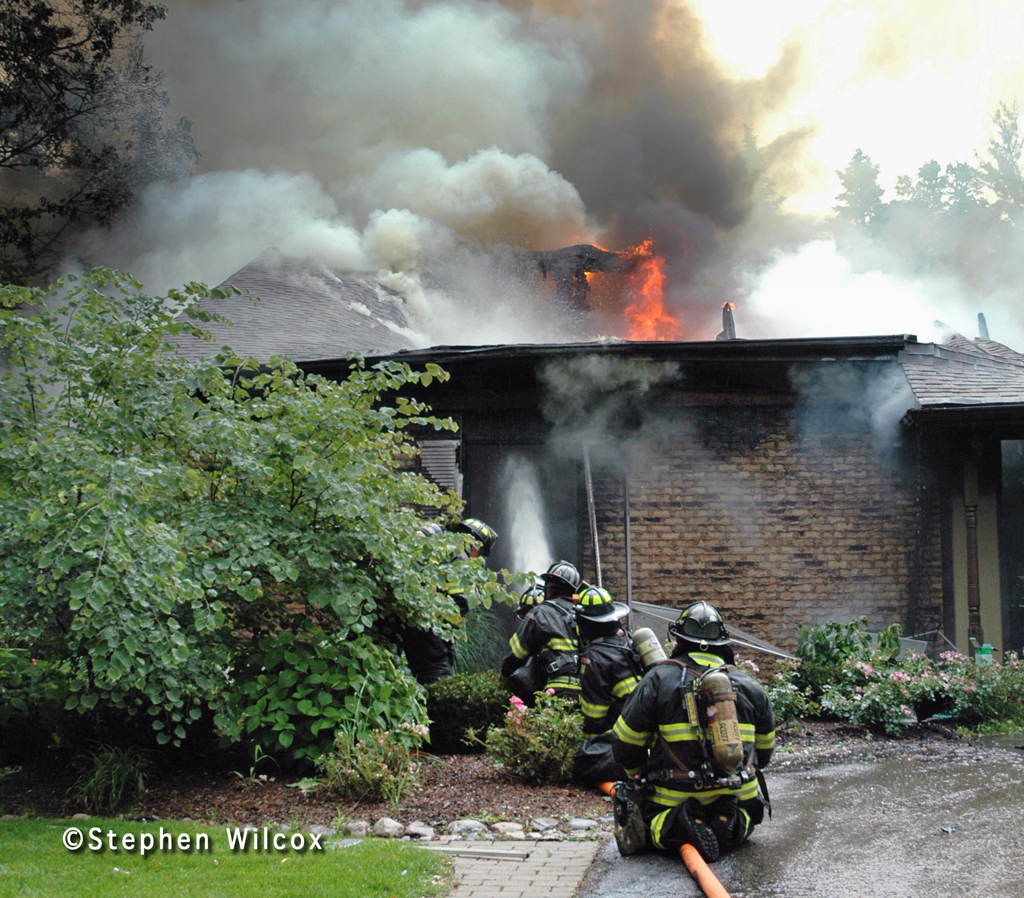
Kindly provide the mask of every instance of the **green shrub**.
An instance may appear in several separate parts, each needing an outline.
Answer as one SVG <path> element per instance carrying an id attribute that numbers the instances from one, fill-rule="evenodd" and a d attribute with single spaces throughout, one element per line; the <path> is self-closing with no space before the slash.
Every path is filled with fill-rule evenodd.
<path id="1" fill-rule="evenodd" d="M 496 669 L 477 673 L 459 673 L 431 684 L 427 687 L 427 713 L 430 720 L 430 750 L 437 754 L 457 754 L 485 750 L 479 742 L 466 742 L 466 734 L 470 729 L 484 731 L 489 726 L 499 724 L 505 716 L 508 700 L 508 689 Z"/>
<path id="2" fill-rule="evenodd" d="M 297 639 L 288 631 L 265 637 L 240 674 L 240 687 L 232 694 L 233 716 L 244 723 L 244 735 L 261 741 L 271 754 L 312 761 L 327 750 L 340 730 L 352 732 L 358 740 L 367 738 L 372 730 L 387 730 L 397 722 L 425 723 L 426 719 L 420 688 L 389 648 L 377 644 L 368 634 L 345 640 L 323 633 L 311 635 L 312 639 Z"/>
<path id="3" fill-rule="evenodd" d="M 574 755 L 583 739 L 583 720 L 574 700 L 557 697 L 551 691 L 537 695 L 534 707 L 528 708 L 516 695 L 510 698 L 511 709 L 507 711 L 503 726 L 490 726 L 483 741 L 487 750 L 508 772 L 530 784 L 558 784 L 571 781 Z M 471 740 L 480 741 L 477 731 L 470 731 L 467 735 Z"/>
<path id="4" fill-rule="evenodd" d="M 794 676 L 794 681 L 809 703 L 820 701 L 825 686 L 835 682 L 845 662 L 851 658 L 865 657 L 871 653 L 870 638 L 866 630 L 866 618 L 862 617 L 848 622 L 831 621 L 808 627 L 801 625 L 798 632 L 797 656 L 799 664 Z"/>
<path id="5" fill-rule="evenodd" d="M 145 790 L 147 777 L 150 769 L 150 760 L 146 753 L 137 749 L 105 745 L 78 759 L 82 772 L 72 790 L 72 797 L 91 813 L 109 813 L 140 797 Z"/>
<path id="6" fill-rule="evenodd" d="M 946 652 L 941 655 L 942 667 L 940 676 L 948 686 L 947 692 L 951 701 L 951 715 L 975 726 L 982 725 L 986 728 L 1009 729 L 1015 727 L 1024 728 L 1024 664 L 1016 653 L 1006 652 L 1003 664 L 979 665 L 957 652 Z"/>
<path id="7" fill-rule="evenodd" d="M 1009 730 L 1024 726 L 1024 668 L 1015 654 L 1008 652 L 1003 664 L 981 665 L 954 651 L 942 654 L 938 663 L 914 652 L 900 658 L 900 630 L 896 624 L 882 631 L 872 643 L 866 632 L 862 632 L 864 620 L 844 624 L 823 624 L 802 632 L 797 661 L 778 671 L 768 691 L 780 724 L 801 716 L 826 716 L 894 736 L 907 725 L 941 712 L 968 725 L 993 730 Z"/>
<path id="8" fill-rule="evenodd" d="M 193 319 L 210 320 L 193 303 L 226 294 L 193 283 L 164 297 L 148 297 L 130 275 L 99 269 L 43 289 L 0 286 L 0 419 L 0 620 L 16 620 L 21 647 L 61 671 L 67 712 L 143 722 L 159 744 L 179 745 L 200 721 L 210 721 L 228 739 L 260 738 L 280 762 L 310 758 L 329 747 L 339 721 L 386 719 L 413 720 L 424 714 L 422 691 L 406 687 L 395 676 L 393 634 L 410 625 L 447 638 L 463 619 L 449 592 L 461 591 L 473 610 L 509 596 L 479 557 L 450 562 L 467 546 L 468 536 L 448 532 L 428 541 L 408 538 L 422 522 L 418 508 L 458 514 L 460 502 L 406 467 L 418 450 L 408 428 L 454 429 L 402 391 L 447 379 L 447 373 L 430 362 L 419 372 L 402 363 L 353 361 L 343 381 L 305 374 L 284 357 L 261 364 L 225 351 L 195 363 L 176 352 L 178 338 L 205 336 Z M 340 665 L 349 672 L 347 684 L 327 672 Z M 357 701 L 354 690 L 368 676 L 372 683 Z"/>
<path id="9" fill-rule="evenodd" d="M 427 734 L 426 726 L 414 724 L 404 724 L 394 730 L 374 729 L 362 739 L 353 727 L 346 727 L 338 731 L 332 751 L 319 757 L 316 762 L 317 770 L 323 784 L 328 791 L 351 799 L 357 802 L 376 802 L 386 800 L 397 806 L 402 796 L 411 789 L 422 787 L 424 775 L 424 758 L 419 749 Z"/>
<path id="10" fill-rule="evenodd" d="M 777 726 L 782 726 L 809 715 L 810 708 L 805 694 L 794 681 L 796 671 L 798 667 L 798 662 L 791 662 L 780 666 L 766 690 L 774 711 Z"/>

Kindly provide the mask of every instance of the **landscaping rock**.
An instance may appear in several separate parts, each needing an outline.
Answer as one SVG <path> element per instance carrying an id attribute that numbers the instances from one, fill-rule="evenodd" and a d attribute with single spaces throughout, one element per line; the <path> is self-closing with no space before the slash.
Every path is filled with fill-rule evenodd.
<path id="1" fill-rule="evenodd" d="M 534 832 L 545 832 L 557 829 L 559 821 L 553 818 L 542 817 L 534 818 L 530 821 L 530 830 Z"/>
<path id="2" fill-rule="evenodd" d="M 405 829 L 405 835 L 419 840 L 426 841 L 434 840 L 436 836 L 434 828 L 421 821 L 412 821 Z"/>
<path id="3" fill-rule="evenodd" d="M 368 821 L 362 820 L 354 820 L 347 823 L 343 830 L 345 835 L 357 838 L 364 838 L 369 834 L 370 828 Z"/>
<path id="4" fill-rule="evenodd" d="M 462 819 L 460 820 L 455 820 L 448 824 L 447 831 L 452 835 L 481 834 L 488 829 L 482 821 L 471 819 Z"/>
<path id="5" fill-rule="evenodd" d="M 334 834 L 336 830 L 332 827 L 319 824 L 311 824 L 303 827 L 304 831 L 311 834 L 327 836 Z"/>
<path id="6" fill-rule="evenodd" d="M 511 822 L 499 822 L 492 825 L 491 829 L 500 836 L 508 838 L 525 838 L 524 828 L 521 823 Z"/>
<path id="7" fill-rule="evenodd" d="M 375 822 L 372 828 L 372 832 L 376 836 L 390 838 L 397 838 L 401 836 L 405 833 L 405 827 L 400 822 L 389 817 L 382 817 Z"/>
<path id="8" fill-rule="evenodd" d="M 596 821 L 582 818 L 573 818 L 569 820 L 567 825 L 570 832 L 578 832 L 585 831 L 596 828 L 597 824 Z"/>

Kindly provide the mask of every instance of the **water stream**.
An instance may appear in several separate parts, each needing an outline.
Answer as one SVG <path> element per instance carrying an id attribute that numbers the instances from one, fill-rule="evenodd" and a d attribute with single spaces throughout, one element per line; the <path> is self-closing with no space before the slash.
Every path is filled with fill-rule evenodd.
<path id="1" fill-rule="evenodd" d="M 545 523 L 545 509 L 537 473 L 530 461 L 517 452 L 508 456 L 503 466 L 500 481 L 505 503 L 504 519 L 511 551 L 513 570 L 522 572 L 531 571 L 538 573 L 545 571 L 553 561 Z"/>

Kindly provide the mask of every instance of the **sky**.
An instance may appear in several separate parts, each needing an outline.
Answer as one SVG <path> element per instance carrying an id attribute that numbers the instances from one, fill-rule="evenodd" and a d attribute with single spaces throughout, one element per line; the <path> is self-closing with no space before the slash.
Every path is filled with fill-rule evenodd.
<path id="1" fill-rule="evenodd" d="M 202 160 L 196 178 L 147 191 L 128 224 L 85 242 L 81 258 L 128 268 L 157 291 L 194 279 L 215 285 L 270 246 L 374 277 L 405 296 L 428 343 L 488 343 L 614 335 L 615 324 L 602 319 L 581 335 L 578 322 L 560 320 L 527 280 L 508 277 L 509 254 L 589 242 L 621 250 L 650 237 L 667 261 L 667 302 L 692 339 L 714 339 L 723 301 L 735 302 L 740 336 L 777 337 L 911 333 L 933 340 L 936 319 L 973 337 L 977 311 L 985 310 L 996 337 L 1024 350 L 1012 271 L 984 293 L 927 274 L 910 277 L 881 262 L 852 258 L 830 239 L 826 224 L 840 188 L 837 173 L 860 148 L 879 165 L 884 187 L 930 160 L 975 162 L 992 134 L 991 117 L 999 102 L 1013 103 L 1024 90 L 1024 15 L 1002 0 L 781 2 L 769 5 L 733 0 L 291 0 L 169 0 L 167 19 L 146 36 L 147 58 L 163 76 L 173 114 L 189 117 Z M 756 178 L 741 150 L 744 128 L 752 128 L 783 203 L 782 215 L 766 216 L 755 201 Z"/>
<path id="2" fill-rule="evenodd" d="M 772 4 L 753 4 L 739 0 L 689 0 L 703 23 L 711 53 L 726 72 L 737 79 L 762 79 L 791 52 L 796 75 L 785 100 L 759 118 L 755 126 L 762 143 L 799 128 L 813 129 L 801 155 L 801 181 L 792 181 L 791 207 L 805 212 L 828 215 L 840 187 L 835 172 L 843 168 L 859 147 L 881 167 L 881 182 L 891 190 L 899 174 L 914 174 L 921 164 L 933 158 L 944 164 L 956 161 L 974 162 L 992 136 L 991 117 L 1000 102 L 1012 103 L 1024 97 L 1024 7 L 1006 0 L 910 0 L 901 3 L 882 0 L 785 0 Z"/>

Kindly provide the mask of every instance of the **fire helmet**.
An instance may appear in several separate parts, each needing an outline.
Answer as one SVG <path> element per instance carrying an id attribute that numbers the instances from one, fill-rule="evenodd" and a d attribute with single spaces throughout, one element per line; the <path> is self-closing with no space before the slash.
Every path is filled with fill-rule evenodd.
<path id="1" fill-rule="evenodd" d="M 583 580 L 576 567 L 567 561 L 561 560 L 551 565 L 547 571 L 541 577 L 547 590 L 550 590 L 553 595 L 574 595 Z"/>
<path id="2" fill-rule="evenodd" d="M 519 605 L 516 613 L 518 617 L 524 618 L 534 606 L 541 604 L 544 600 L 544 589 L 541 584 L 535 583 L 524 591 L 519 598 Z"/>
<path id="3" fill-rule="evenodd" d="M 486 558 L 498 537 L 497 532 L 484 522 L 476 518 L 469 517 L 463 519 L 455 528 L 457 532 L 464 532 L 470 534 L 481 543 L 480 554 Z"/>
<path id="4" fill-rule="evenodd" d="M 428 522 L 416 529 L 415 534 L 424 537 L 431 537 L 439 535 L 444 531 L 441 525 L 435 522 Z"/>
<path id="5" fill-rule="evenodd" d="M 676 640 L 697 645 L 703 650 L 710 646 L 727 646 L 729 641 L 728 633 L 720 613 L 716 607 L 707 601 L 699 601 L 690 604 L 682 612 L 677 620 L 669 624 L 668 631 Z"/>
<path id="6" fill-rule="evenodd" d="M 624 619 L 628 615 L 629 611 L 627 604 L 613 601 L 612 596 L 607 589 L 591 586 L 580 593 L 580 600 L 576 608 L 577 619 L 581 622 L 585 619 L 592 623 L 616 623 Z"/>

